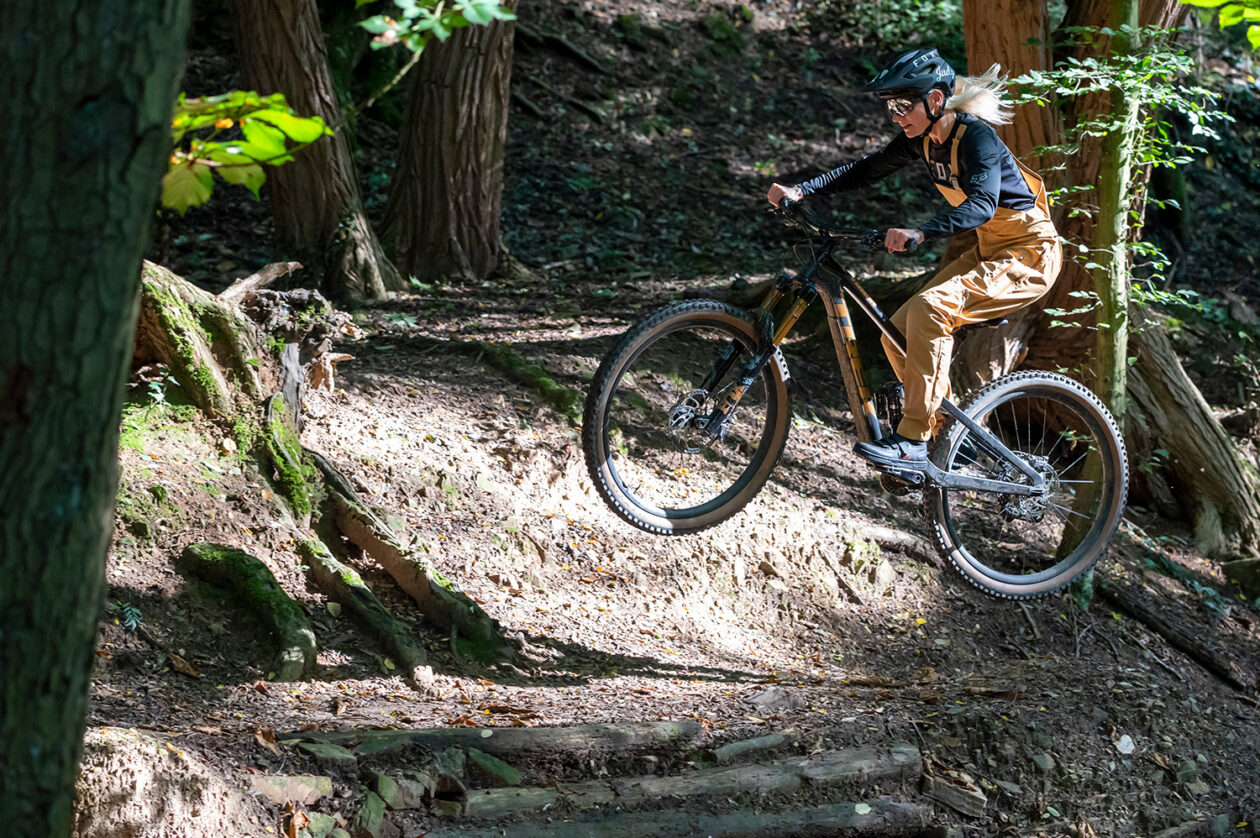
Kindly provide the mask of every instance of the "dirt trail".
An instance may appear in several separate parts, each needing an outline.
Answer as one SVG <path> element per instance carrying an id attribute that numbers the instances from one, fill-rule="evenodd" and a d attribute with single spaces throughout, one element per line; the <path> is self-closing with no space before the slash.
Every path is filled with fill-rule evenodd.
<path id="1" fill-rule="evenodd" d="M 795 789 L 674 800 L 676 835 L 751 803 L 768 812 L 850 804 L 916 807 L 913 821 L 972 835 L 1151 835 L 1186 824 L 1177 834 L 1251 833 L 1260 809 L 1254 776 L 1260 757 L 1255 692 L 1238 693 L 1102 600 L 1084 615 L 1063 596 L 1022 606 L 983 598 L 924 548 L 917 502 L 881 494 L 872 472 L 851 454 L 852 428 L 829 347 L 806 340 L 787 347 L 795 418 L 783 460 L 772 482 L 742 514 L 706 533 L 682 538 L 652 537 L 626 526 L 599 502 L 584 471 L 574 422 L 510 376 L 485 346 L 505 342 L 562 386 L 581 392 L 610 340 L 650 308 L 682 295 L 715 295 L 767 275 L 783 252 L 778 229 L 761 221 L 757 190 L 777 171 L 819 166 L 838 152 L 761 131 L 735 135 L 744 123 L 797 112 L 801 101 L 833 115 L 850 82 L 842 50 L 793 84 L 755 86 L 751 77 L 797 79 L 806 46 L 787 29 L 790 3 L 759 4 L 744 63 L 705 54 L 669 89 L 678 27 L 699 27 L 708 9 L 587 2 L 580 13 L 540 3 L 535 25 L 602 32 L 621 81 L 612 101 L 550 50 L 522 50 L 517 77 L 546 72 L 564 91 L 615 110 L 618 121 L 602 126 L 525 86 L 548 109 L 545 121 L 515 114 L 504 223 L 513 251 L 540 269 L 532 283 L 429 287 L 357 316 L 368 336 L 344 343 L 336 393 L 310 395 L 303 441 L 349 474 L 360 493 L 525 645 L 521 665 L 486 668 L 453 655 L 449 639 L 416 621 L 414 607 L 378 566 L 356 555 L 355 567 L 393 612 L 412 623 L 437 673 L 435 695 L 409 690 L 380 650 L 305 579 L 295 547 L 303 525 L 203 422 L 159 403 L 125 420 L 119 519 L 108 567 L 111 610 L 103 627 L 90 724 L 142 728 L 203 760 L 239 788 L 261 775 L 311 773 L 332 783 L 299 809 L 351 824 L 376 773 L 431 768 L 432 749 L 333 758 L 272 737 L 371 728 L 511 728 L 674 721 L 697 725 L 698 738 L 642 751 L 534 754 L 508 760 L 537 789 L 711 769 L 722 744 L 783 733 L 782 742 L 750 758 L 760 764 L 866 747 L 913 746 L 935 776 L 958 788 L 965 773 L 988 802 L 976 816 L 924 794 L 918 774 L 860 787 L 805 784 Z M 1217 570 L 1192 551 L 1188 534 L 1135 509 L 1099 575 L 1132 587 L 1254 680 L 1260 648 L 1256 610 L 1229 594 Z M 174 561 L 187 544 L 226 542 L 258 555 L 310 613 L 320 650 L 316 676 L 296 685 L 267 682 L 268 640 L 214 590 L 186 579 Z M 229 217 L 192 214 L 172 261 L 207 286 L 224 283 L 263 247 Z M 449 817 L 450 790 L 388 815 L 407 836 L 468 826 Z M 612 15 L 633 10 L 666 34 L 646 38 L 648 60 L 611 27 Z M 872 115 L 846 110 L 845 154 L 857 150 Z M 684 187 L 707 197 L 685 226 L 670 208 Z M 743 85 L 759 94 L 733 101 L 737 116 L 700 94 Z M 284 805 L 258 797 L 275 827 Z M 635 824 L 673 816 L 648 805 Z M 909 834 L 889 821 L 881 834 Z"/>

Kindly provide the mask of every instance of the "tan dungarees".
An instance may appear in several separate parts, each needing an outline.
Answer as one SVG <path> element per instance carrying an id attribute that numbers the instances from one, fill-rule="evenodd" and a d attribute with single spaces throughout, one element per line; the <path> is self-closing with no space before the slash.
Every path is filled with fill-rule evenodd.
<path id="1" fill-rule="evenodd" d="M 1062 262 L 1061 246 L 1051 219 L 1044 184 L 1038 174 L 1016 161 L 1036 201 L 1033 209 L 1021 212 L 998 206 L 992 219 L 976 229 L 979 243 L 939 271 L 928 286 L 894 313 L 891 320 L 906 337 L 907 354 L 903 357 L 885 337 L 883 346 L 893 368 L 904 387 L 903 417 L 896 431 L 906 438 L 928 440 L 939 425 L 936 413 L 943 399 L 950 396 L 949 367 L 954 341 L 953 332 L 964 325 L 1004 316 L 1038 300 L 1047 292 L 1058 275 Z M 951 186 L 936 185 L 951 206 L 959 206 L 967 196 L 957 185 L 958 144 L 967 126 L 959 124 L 951 150 L 951 170 L 956 176 Z M 924 153 L 927 158 L 930 137 L 924 136 Z"/>

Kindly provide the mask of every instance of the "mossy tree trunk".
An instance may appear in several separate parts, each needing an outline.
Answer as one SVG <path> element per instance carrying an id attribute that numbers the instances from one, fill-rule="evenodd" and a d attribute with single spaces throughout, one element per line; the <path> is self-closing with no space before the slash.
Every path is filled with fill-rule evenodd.
<path id="1" fill-rule="evenodd" d="M 0 50 L 7 88 L 0 100 L 0 145 L 7 157 L 0 171 L 0 196 L 6 211 L 0 223 L 0 269 L 5 291 L 0 320 L 0 522 L 0 819 L 9 835 L 61 838 L 69 834 L 98 619 L 104 596 L 104 568 L 117 484 L 118 433 L 139 297 L 140 266 L 170 148 L 170 118 L 185 59 L 183 41 L 189 19 L 188 0 L 53 0 L 0 3 Z"/>
<path id="2" fill-rule="evenodd" d="M 353 303 L 384 298 L 389 291 L 404 289 L 404 281 L 385 254 L 365 214 L 356 173 L 344 133 L 339 132 L 302 150 L 291 163 L 269 170 L 267 181 L 278 235 L 283 244 L 324 271 L 326 292 L 333 298 Z M 281 92 L 299 115 L 319 115 L 330 125 L 340 125 L 340 113 L 315 0 L 235 0 L 233 18 L 245 84 L 263 93 Z"/>
<path id="3" fill-rule="evenodd" d="M 497 20 L 488 25 L 460 28 L 445 43 L 429 42 L 412 76 L 407 111 L 402 129 L 395 176 L 386 209 L 383 234 L 400 269 L 424 281 L 456 276 L 483 280 L 498 268 L 503 251 L 499 223 L 512 61 L 514 23 Z M 514 11 L 517 0 L 506 0 L 502 5 Z"/>
<path id="4" fill-rule="evenodd" d="M 143 265 L 141 308 L 136 334 L 135 361 L 141 363 L 156 361 L 167 367 L 185 392 L 201 410 L 218 419 L 231 420 L 246 403 L 248 410 L 276 386 L 273 364 L 265 363 L 267 353 L 261 348 L 257 328 L 233 305 L 222 301 L 162 267 L 146 261 Z"/>
<path id="5" fill-rule="evenodd" d="M 1133 193 L 1134 155 L 1139 129 L 1139 106 L 1134 95 L 1117 85 L 1110 92 L 1110 113 L 1114 121 L 1112 129 L 1103 137 L 1097 187 L 1098 209 L 1091 251 L 1098 266 L 1092 270 L 1094 289 L 1100 302 L 1095 319 L 1096 333 L 1094 365 L 1095 391 L 1115 416 L 1124 416 L 1126 412 L 1126 385 L 1128 338 L 1128 287 L 1131 281 L 1127 243 L 1129 238 L 1131 206 L 1136 199 Z M 1123 60 L 1137 51 L 1138 0 L 1113 0 L 1110 11 L 1109 27 L 1116 33 L 1110 40 L 1109 52 L 1111 61 Z"/>

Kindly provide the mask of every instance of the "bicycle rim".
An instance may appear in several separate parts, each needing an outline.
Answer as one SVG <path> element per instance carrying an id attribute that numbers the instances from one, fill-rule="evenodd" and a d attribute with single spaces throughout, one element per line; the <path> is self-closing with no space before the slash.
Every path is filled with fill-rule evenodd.
<path id="1" fill-rule="evenodd" d="M 979 391 L 965 412 L 1045 478 L 1050 491 L 1043 497 L 938 489 L 925 496 L 926 509 L 939 549 L 967 579 L 992 595 L 1022 599 L 1048 595 L 1088 570 L 1098 560 L 1118 525 L 1127 492 L 1127 467 L 1123 446 L 1113 419 L 1095 396 L 1077 382 L 1052 373 L 1018 373 Z M 956 472 L 1013 482 L 1027 481 L 1015 466 L 984 448 L 964 425 L 955 422 L 946 430 L 932 455 L 938 466 Z"/>
<path id="2" fill-rule="evenodd" d="M 739 310 L 717 303 L 683 303 L 633 329 L 609 356 L 610 370 L 595 379 L 600 391 L 592 394 L 596 416 L 588 416 L 583 433 L 595 433 L 585 446 L 592 475 L 606 500 L 624 519 L 651 532 L 679 534 L 712 526 L 738 512 L 764 484 L 782 450 L 786 434 L 786 388 L 774 358 L 742 396 L 725 433 L 716 440 L 701 426 L 718 402 L 731 391 L 756 346 L 753 327 Z M 734 353 L 721 378 L 704 391 L 699 388 L 727 349 Z"/>

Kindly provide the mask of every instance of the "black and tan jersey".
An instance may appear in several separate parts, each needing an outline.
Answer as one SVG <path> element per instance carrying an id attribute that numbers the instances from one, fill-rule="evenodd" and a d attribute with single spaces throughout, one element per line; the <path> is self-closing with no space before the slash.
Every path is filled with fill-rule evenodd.
<path id="1" fill-rule="evenodd" d="M 937 145 L 927 134 L 919 138 L 908 138 L 902 131 L 882 149 L 797 185 L 804 195 L 855 189 L 869 185 L 886 177 L 915 161 L 924 162 L 930 178 L 952 207 L 917 228 L 928 238 L 938 238 L 977 228 L 990 221 L 999 207 L 1018 212 L 1032 211 L 1042 193 L 1040 179 L 1020 164 L 989 124 L 967 113 L 956 111 L 956 118 L 946 142 Z"/>

